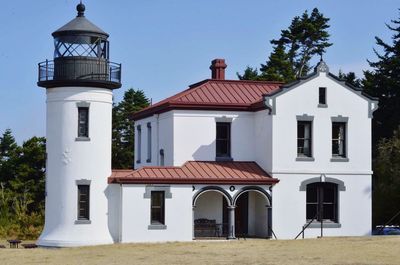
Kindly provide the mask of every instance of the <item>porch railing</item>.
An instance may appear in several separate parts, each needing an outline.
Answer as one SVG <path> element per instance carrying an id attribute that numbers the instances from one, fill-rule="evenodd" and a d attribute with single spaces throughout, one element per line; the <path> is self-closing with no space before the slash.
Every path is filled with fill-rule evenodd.
<path id="1" fill-rule="evenodd" d="M 301 234 L 302 236 L 303 240 L 304 238 L 304 232 L 311 224 L 315 219 L 316 221 L 316 219 L 319 214 L 318 211 L 317 213 L 307 224 L 303 226 L 301 231 L 294 239 L 296 240 Z M 321 225 L 322 227 L 322 222 Z"/>

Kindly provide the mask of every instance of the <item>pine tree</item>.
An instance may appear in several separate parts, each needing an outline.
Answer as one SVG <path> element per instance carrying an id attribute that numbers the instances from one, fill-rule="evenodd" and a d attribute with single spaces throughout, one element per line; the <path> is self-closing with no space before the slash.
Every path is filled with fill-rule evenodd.
<path id="1" fill-rule="evenodd" d="M 257 68 L 253 68 L 249 66 L 248 65 L 243 74 L 244 75 L 240 75 L 239 73 L 236 73 L 239 80 L 258 80 L 259 75 L 258 72 Z"/>
<path id="2" fill-rule="evenodd" d="M 123 100 L 119 103 L 114 105 L 113 110 L 112 151 L 112 168 L 129 169 L 133 167 L 134 155 L 134 128 L 133 123 L 130 119 L 130 116 L 134 113 L 148 106 L 149 104 L 149 99 L 147 98 L 142 90 L 135 90 L 132 88 L 125 92 Z"/>
<path id="3" fill-rule="evenodd" d="M 317 8 L 314 8 L 310 16 L 306 10 L 301 16 L 297 16 L 293 18 L 291 24 L 288 29 L 282 30 L 280 38 L 271 40 L 271 44 L 275 47 L 274 48 L 266 63 L 261 65 L 260 73 L 254 72 L 249 72 L 249 66 L 246 70 L 249 73 L 242 75 L 251 80 L 269 80 L 289 82 L 297 78 L 307 75 L 310 69 L 310 60 L 316 56 L 321 56 L 327 51 L 325 50 L 333 44 L 329 42 L 330 33 L 328 33 L 329 23 L 329 18 L 324 17 Z M 238 74 L 239 79 L 242 76 Z"/>
<path id="4" fill-rule="evenodd" d="M 362 80 L 358 78 L 357 77 L 354 72 L 348 72 L 347 74 L 339 70 L 339 72 L 338 77 L 343 80 L 347 83 L 355 87 L 360 88 L 362 87 Z"/>
<path id="5" fill-rule="evenodd" d="M 383 138 L 390 138 L 393 134 L 394 130 L 400 125 L 400 45 L 400 17 L 399 20 L 392 20 L 394 26 L 387 25 L 388 29 L 393 31 L 392 42 L 388 43 L 384 42 L 381 38 L 375 37 L 377 45 L 383 50 L 382 54 L 375 50 L 374 50 L 379 60 L 375 62 L 368 61 L 373 71 L 364 71 L 365 80 L 363 80 L 363 84 L 366 91 L 371 95 L 379 98 L 379 108 L 374 112 L 373 127 L 373 142 L 376 143 Z"/>
<path id="6" fill-rule="evenodd" d="M 260 80 L 273 81 L 277 81 L 290 82 L 295 80 L 295 74 L 292 67 L 292 63 L 290 62 L 288 54 L 285 51 L 284 44 L 279 44 L 274 47 L 274 51 L 271 54 L 266 64 L 261 64 L 261 69 L 260 67 L 261 74 L 259 77 Z"/>

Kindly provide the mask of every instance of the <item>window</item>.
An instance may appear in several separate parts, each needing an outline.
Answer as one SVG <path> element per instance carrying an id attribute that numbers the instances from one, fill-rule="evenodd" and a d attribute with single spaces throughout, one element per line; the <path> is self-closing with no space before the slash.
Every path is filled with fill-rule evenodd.
<path id="1" fill-rule="evenodd" d="M 87 107 L 78 107 L 78 137 L 83 137 L 85 138 L 89 137 L 89 131 L 88 133 L 89 127 L 88 128 L 89 120 L 88 122 L 89 117 L 89 108 Z"/>
<path id="2" fill-rule="evenodd" d="M 216 125 L 216 157 L 219 158 L 230 158 L 231 156 L 231 145 L 230 141 L 231 135 L 231 123 L 227 122 L 217 122 Z"/>
<path id="3" fill-rule="evenodd" d="M 147 158 L 146 162 L 151 162 L 152 150 L 151 151 L 152 147 L 152 129 L 150 121 L 148 124 L 147 122 Z"/>
<path id="4" fill-rule="evenodd" d="M 141 133 L 141 127 L 139 124 L 137 127 L 137 158 L 136 162 L 139 163 L 141 162 L 141 148 L 142 150 L 141 145 L 142 140 Z"/>
<path id="5" fill-rule="evenodd" d="M 89 220 L 89 201 L 90 197 L 89 190 L 90 185 L 78 185 L 78 220 Z"/>
<path id="6" fill-rule="evenodd" d="M 337 184 L 333 183 L 325 182 L 316 182 L 316 183 L 307 184 L 306 195 L 307 204 L 306 209 L 306 216 L 308 220 L 315 219 L 320 222 L 322 217 L 323 221 L 338 222 L 338 218 L 337 195 L 338 193 Z"/>
<path id="7" fill-rule="evenodd" d="M 165 192 L 163 191 L 151 191 L 151 224 L 154 225 L 164 225 L 165 223 L 165 218 L 164 214 L 165 210 Z"/>
<path id="8" fill-rule="evenodd" d="M 322 105 L 326 105 L 326 87 L 319 87 L 319 104 Z"/>
<path id="9" fill-rule="evenodd" d="M 333 122 L 332 125 L 332 156 L 335 157 L 341 157 L 345 158 L 346 156 L 346 123 L 344 122 Z"/>
<path id="10" fill-rule="evenodd" d="M 311 132 L 312 126 L 312 122 L 310 121 L 298 121 L 297 128 L 297 156 L 300 157 L 312 157 L 312 130 Z"/>

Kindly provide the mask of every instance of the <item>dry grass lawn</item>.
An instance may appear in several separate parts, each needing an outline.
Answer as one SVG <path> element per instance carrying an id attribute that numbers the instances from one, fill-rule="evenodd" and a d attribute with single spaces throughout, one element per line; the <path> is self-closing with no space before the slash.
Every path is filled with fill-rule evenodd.
<path id="1" fill-rule="evenodd" d="M 357 238 L 353 237 L 294 240 L 264 240 L 258 239 L 230 241 L 199 241 L 187 243 L 134 244 L 119 244 L 103 246 L 62 249 L 0 249 L 0 264 L 4 265 L 9 264 L 83 264 L 87 265 L 96 264 L 164 264 L 250 264 L 386 264 L 400 264 L 400 236 L 383 236 L 379 237 L 363 237 Z"/>

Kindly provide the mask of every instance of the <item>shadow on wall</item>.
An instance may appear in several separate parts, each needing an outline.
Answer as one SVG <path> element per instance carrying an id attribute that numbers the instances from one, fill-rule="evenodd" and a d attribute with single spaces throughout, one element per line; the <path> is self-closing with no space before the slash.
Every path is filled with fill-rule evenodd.
<path id="1" fill-rule="evenodd" d="M 215 139 L 213 142 L 208 145 L 202 145 L 194 152 L 192 156 L 193 160 L 198 161 L 215 161 L 216 154 L 215 145 Z"/>
<path id="2" fill-rule="evenodd" d="M 119 185 L 108 185 L 104 192 L 105 195 L 107 199 L 108 205 L 107 217 L 108 221 L 108 228 L 114 242 L 115 243 L 119 241 L 119 211 L 120 207 L 119 198 L 119 194 L 120 190 L 119 189 Z"/>
<path id="3" fill-rule="evenodd" d="M 372 197 L 372 190 L 370 185 L 369 187 L 368 187 L 364 189 L 364 193 L 369 195 L 369 197 L 367 198 L 371 199 Z"/>

